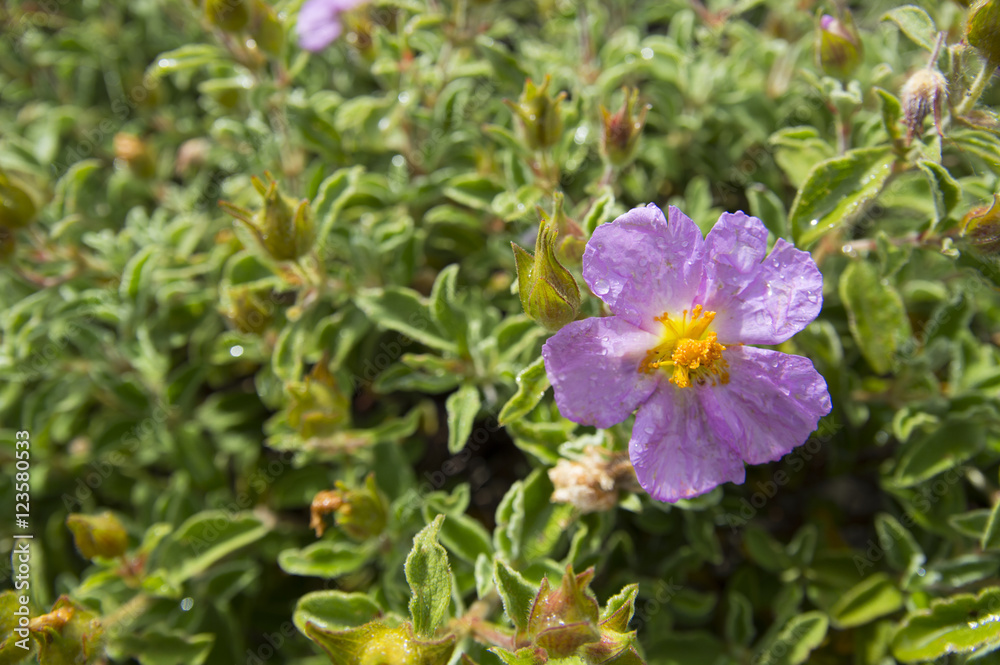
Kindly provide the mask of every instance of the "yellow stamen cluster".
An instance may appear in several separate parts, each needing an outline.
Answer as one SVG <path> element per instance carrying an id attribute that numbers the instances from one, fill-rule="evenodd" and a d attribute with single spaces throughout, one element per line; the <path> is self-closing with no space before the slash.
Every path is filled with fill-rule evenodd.
<path id="1" fill-rule="evenodd" d="M 648 350 L 639 368 L 643 373 L 651 373 L 660 368 L 673 368 L 669 381 L 682 388 L 691 386 L 692 378 L 700 383 L 710 380 L 725 384 L 729 381 L 728 364 L 721 354 L 727 348 L 718 342 L 716 333 L 707 330 L 717 313 L 704 310 L 699 304 L 692 309 L 688 320 L 688 310 L 684 310 L 681 320 L 672 319 L 667 312 L 655 319 L 664 325 L 664 333 L 660 344 Z"/>

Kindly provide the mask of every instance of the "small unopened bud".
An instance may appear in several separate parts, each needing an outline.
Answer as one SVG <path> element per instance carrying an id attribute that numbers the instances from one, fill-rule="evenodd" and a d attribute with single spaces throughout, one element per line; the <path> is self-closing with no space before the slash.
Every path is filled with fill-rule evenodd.
<path id="1" fill-rule="evenodd" d="M 862 60 L 863 46 L 852 17 L 849 12 L 845 12 L 843 20 L 827 15 L 822 15 L 817 32 L 817 57 L 820 67 L 826 74 L 843 80 L 850 77 Z"/>
<path id="2" fill-rule="evenodd" d="M 363 542 L 381 534 L 386 527 L 388 512 L 388 500 L 376 486 L 373 474 L 368 474 L 364 488 L 356 490 L 349 489 L 343 482 L 336 482 L 336 490 L 322 491 L 316 494 L 311 505 L 310 527 L 316 531 L 317 537 L 321 537 L 325 531 L 326 525 L 323 516 L 332 512 L 337 526 L 353 539 L 359 542 Z"/>
<path id="3" fill-rule="evenodd" d="M 238 32 L 246 26 L 250 18 L 250 8 L 247 0 L 205 0 L 205 14 L 208 21 L 226 32 Z"/>
<path id="4" fill-rule="evenodd" d="M 319 438 L 331 436 L 349 423 L 350 417 L 350 400 L 342 388 L 340 382 L 327 368 L 329 359 L 325 354 L 302 382 L 291 382 L 285 387 L 291 397 L 288 409 L 288 424 L 304 439 Z"/>
<path id="5" fill-rule="evenodd" d="M 229 287 L 224 294 L 229 304 L 224 310 L 225 315 L 236 329 L 242 333 L 261 334 L 270 324 L 274 318 L 275 306 L 266 299 L 264 291 L 241 285 Z"/>
<path id="6" fill-rule="evenodd" d="M 576 318 L 580 305 L 580 293 L 574 277 L 555 257 L 555 247 L 558 231 L 554 224 L 543 216 L 536 241 L 534 257 L 517 244 L 511 243 L 514 254 L 518 280 L 519 294 L 523 309 L 528 316 L 551 330 L 557 330 Z"/>
<path id="7" fill-rule="evenodd" d="M 625 87 L 622 107 L 612 115 L 605 107 L 601 106 L 602 122 L 601 151 L 608 163 L 620 168 L 626 166 L 632 161 L 648 112 L 651 107 L 649 104 L 638 105 L 638 90 Z"/>
<path id="8" fill-rule="evenodd" d="M 155 161 L 148 145 L 139 137 L 133 134 L 120 132 L 113 137 L 113 147 L 116 159 L 120 160 L 125 163 L 132 172 L 137 176 L 144 179 L 152 178 L 155 174 Z"/>
<path id="9" fill-rule="evenodd" d="M 128 536 L 122 524 L 114 514 L 109 511 L 96 516 L 79 514 L 71 514 L 67 517 L 66 524 L 73 534 L 76 547 L 84 558 L 91 559 L 96 557 L 113 558 L 123 555 L 128 547 Z"/>
<path id="10" fill-rule="evenodd" d="M 571 504 L 583 514 L 613 509 L 617 505 L 621 490 L 637 491 L 638 487 L 633 468 L 630 464 L 626 453 L 614 453 L 598 446 L 591 446 L 584 450 L 585 458 L 581 461 L 562 459 L 548 472 L 555 489 L 552 495 L 552 502 Z"/>
<path id="11" fill-rule="evenodd" d="M 563 127 L 561 104 L 566 97 L 566 92 L 561 92 L 553 98 L 548 90 L 552 78 L 547 74 L 541 86 L 536 86 L 531 79 L 527 80 L 517 105 L 505 99 L 505 102 L 519 117 L 528 146 L 533 149 L 541 149 L 548 148 L 556 144 L 562 135 Z"/>
<path id="12" fill-rule="evenodd" d="M 979 0 L 970 8 L 966 26 L 966 41 L 978 50 L 983 57 L 993 66 L 1000 66 L 1000 0 Z"/>
<path id="13" fill-rule="evenodd" d="M 277 260 L 295 260 L 309 251 L 312 247 L 315 240 L 315 228 L 311 208 L 308 201 L 304 199 L 298 202 L 280 192 L 275 181 L 269 177 L 269 184 L 265 185 L 259 178 L 254 177 L 252 181 L 255 188 L 262 195 L 264 206 L 253 216 L 246 210 L 225 201 L 220 201 L 220 206 L 229 214 L 246 225 L 254 234 L 271 257 Z"/>
<path id="14" fill-rule="evenodd" d="M 963 234 L 978 251 L 990 255 L 1000 253 L 1000 196 L 995 195 L 992 205 L 988 207 L 984 206 L 971 210 L 964 218 Z"/>
<path id="15" fill-rule="evenodd" d="M 922 133 L 923 123 L 927 115 L 933 112 L 934 122 L 939 135 L 943 136 L 941 127 L 942 107 L 947 98 L 947 83 L 943 76 L 934 69 L 924 68 L 913 74 L 904 85 L 901 92 L 901 102 L 903 113 L 903 122 L 908 128 L 906 141 L 908 145 L 913 137 Z"/>

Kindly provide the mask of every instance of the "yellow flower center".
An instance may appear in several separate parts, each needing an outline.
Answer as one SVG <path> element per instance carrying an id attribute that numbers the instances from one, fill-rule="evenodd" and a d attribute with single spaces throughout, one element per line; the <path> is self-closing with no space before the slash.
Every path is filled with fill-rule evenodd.
<path id="1" fill-rule="evenodd" d="M 672 375 L 669 381 L 681 388 L 690 387 L 693 379 L 702 384 L 709 380 L 714 384 L 717 379 L 721 384 L 729 383 L 728 364 L 721 354 L 728 348 L 717 342 L 717 333 L 707 331 L 717 313 L 703 310 L 702 305 L 696 305 L 690 313 L 684 309 L 681 319 L 671 318 L 667 312 L 655 319 L 663 324 L 664 332 L 660 343 L 647 351 L 639 369 L 646 374 L 661 368 L 672 368 Z"/>

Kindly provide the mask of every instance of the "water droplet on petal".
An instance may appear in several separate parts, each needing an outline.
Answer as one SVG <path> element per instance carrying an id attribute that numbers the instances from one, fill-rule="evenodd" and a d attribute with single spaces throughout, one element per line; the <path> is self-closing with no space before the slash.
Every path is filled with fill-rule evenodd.
<path id="1" fill-rule="evenodd" d="M 595 294 L 599 296 L 607 294 L 609 292 L 610 288 L 608 281 L 602 278 L 600 278 L 594 283 L 593 288 Z"/>

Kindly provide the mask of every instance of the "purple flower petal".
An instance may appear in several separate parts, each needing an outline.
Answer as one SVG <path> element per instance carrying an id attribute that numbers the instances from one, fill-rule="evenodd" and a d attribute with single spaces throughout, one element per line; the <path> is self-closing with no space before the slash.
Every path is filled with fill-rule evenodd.
<path id="1" fill-rule="evenodd" d="M 598 227 L 587 245 L 583 260 L 583 276 L 593 293 L 609 305 L 611 311 L 634 325 L 659 335 L 663 328 L 653 320 L 665 312 L 678 316 L 683 309 L 690 310 L 702 279 L 702 258 L 704 251 L 704 240 L 698 227 L 676 207 L 669 207 L 669 224 L 657 206 L 651 204 L 629 211 L 612 222 Z"/>
<path id="2" fill-rule="evenodd" d="M 654 394 L 639 407 L 629 446 L 630 457 L 640 484 L 655 500 L 673 502 L 702 494 L 725 482 L 743 483 L 745 477 L 744 465 L 736 451 L 725 441 L 720 439 L 699 399 L 699 392 L 710 391 L 710 387 L 681 389 L 663 380 Z"/>
<path id="3" fill-rule="evenodd" d="M 322 50 L 335 40 L 342 33 L 341 13 L 363 3 L 366 0 L 306 0 L 300 10 L 297 21 L 296 28 L 299 39 L 299 44 L 302 48 L 315 52 Z"/>
<path id="4" fill-rule="evenodd" d="M 656 337 L 617 317 L 597 318 L 569 323 L 544 344 L 542 351 L 547 373 L 553 386 L 556 402 L 563 416 L 578 423 L 605 428 L 625 420 L 632 411 L 652 393 L 658 380 L 658 375 L 638 372 L 638 367 L 648 349 L 658 344 Z"/>
<path id="5" fill-rule="evenodd" d="M 759 464 L 777 460 L 805 441 L 816 428 L 820 418 L 831 411 L 831 401 L 826 382 L 807 358 L 759 348 L 740 346 L 724 352 L 729 366 L 729 383 L 722 385 L 705 387 L 698 392 L 704 412 L 712 414 L 712 425 L 719 437 L 729 439 L 730 444 L 742 459 L 751 464 Z"/>
<path id="6" fill-rule="evenodd" d="M 784 342 L 815 319 L 822 306 L 822 276 L 809 253 L 797 249 L 782 239 L 778 239 L 770 255 L 765 258 L 767 231 L 760 220 L 741 213 L 724 214 L 706 238 L 705 282 L 700 303 L 708 310 L 718 312 L 712 327 L 722 343 L 773 344 Z"/>

